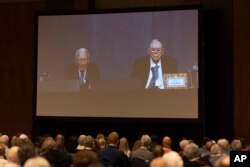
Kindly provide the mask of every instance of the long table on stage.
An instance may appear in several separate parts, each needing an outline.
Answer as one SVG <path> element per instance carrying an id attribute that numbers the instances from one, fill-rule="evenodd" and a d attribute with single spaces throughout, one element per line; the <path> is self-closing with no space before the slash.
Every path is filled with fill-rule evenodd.
<path id="1" fill-rule="evenodd" d="M 36 116 L 53 116 L 76 117 L 114 117 L 137 118 L 198 118 L 198 89 L 176 89 L 174 90 L 162 90 L 150 91 L 146 90 L 126 91 L 92 91 L 70 92 L 38 92 L 36 110 Z"/>

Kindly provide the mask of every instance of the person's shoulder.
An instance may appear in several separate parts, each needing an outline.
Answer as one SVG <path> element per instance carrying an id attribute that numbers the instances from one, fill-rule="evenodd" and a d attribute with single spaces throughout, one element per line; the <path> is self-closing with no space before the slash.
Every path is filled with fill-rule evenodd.
<path id="1" fill-rule="evenodd" d="M 138 59 L 135 60 L 137 61 L 149 61 L 150 59 L 151 58 L 147 55 L 148 56 L 143 56 L 138 58 Z"/>
<path id="2" fill-rule="evenodd" d="M 94 69 L 98 69 L 99 71 L 99 66 L 96 64 L 92 62 L 90 62 L 88 66 L 88 68 Z"/>
<path id="3" fill-rule="evenodd" d="M 150 60 L 149 56 L 142 56 L 144 57 L 140 57 L 135 60 L 134 64 L 138 65 L 139 64 L 147 64 L 145 63 L 150 62 Z"/>
<path id="4" fill-rule="evenodd" d="M 176 58 L 168 55 L 164 55 L 160 58 L 163 60 L 171 60 L 176 61 Z"/>

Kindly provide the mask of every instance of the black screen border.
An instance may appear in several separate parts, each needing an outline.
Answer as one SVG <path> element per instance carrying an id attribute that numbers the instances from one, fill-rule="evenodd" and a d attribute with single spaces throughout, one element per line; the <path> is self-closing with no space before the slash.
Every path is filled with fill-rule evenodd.
<path id="1" fill-rule="evenodd" d="M 202 9 L 200 5 L 189 5 L 187 6 L 170 6 L 152 7 L 132 8 L 98 9 L 77 10 L 57 11 L 42 11 L 36 12 L 35 19 L 35 47 L 34 51 L 35 51 L 34 55 L 35 59 L 34 76 L 34 91 L 33 114 L 34 126 L 41 121 L 60 121 L 58 122 L 65 121 L 71 121 L 98 122 L 102 121 L 103 122 L 122 122 L 155 123 L 162 123 L 166 122 L 170 123 L 195 123 L 204 125 L 205 115 L 204 110 L 205 112 L 205 101 L 204 88 L 205 84 L 204 79 L 204 49 L 202 25 Z M 198 55 L 199 77 L 198 100 L 198 118 L 147 118 L 113 117 L 77 117 L 55 116 L 37 116 L 37 103 L 36 105 L 37 99 L 37 86 L 38 48 L 38 30 L 39 16 L 45 16 L 68 15 L 76 15 L 99 14 L 106 14 L 133 13 L 148 12 L 167 11 L 190 10 L 198 10 Z"/>

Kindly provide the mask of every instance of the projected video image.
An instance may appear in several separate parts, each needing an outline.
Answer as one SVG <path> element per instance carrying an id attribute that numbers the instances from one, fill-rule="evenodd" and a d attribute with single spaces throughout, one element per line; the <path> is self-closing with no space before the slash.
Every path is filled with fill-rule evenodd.
<path id="1" fill-rule="evenodd" d="M 190 9 L 188 10 L 153 11 L 120 13 L 62 15 L 42 15 L 38 16 L 38 39 L 37 54 L 38 58 L 37 73 L 37 116 L 64 116 L 97 117 L 144 117 L 148 118 L 152 117 L 157 118 L 198 118 L 198 87 L 199 83 L 198 78 L 198 9 Z M 138 108 L 139 101 L 146 101 L 152 99 L 150 94 L 154 94 L 155 100 L 162 106 L 159 106 L 160 110 L 142 114 L 137 112 L 141 108 Z M 176 99 L 176 102 L 171 102 L 173 111 L 163 111 L 165 105 L 162 101 L 164 97 L 167 103 Z M 191 106 L 190 111 L 180 111 L 184 109 L 177 107 L 179 102 L 183 104 L 184 100 L 186 106 Z M 92 106 L 101 105 L 103 101 L 102 109 L 105 113 L 100 112 L 97 108 Z M 86 110 L 83 110 L 79 101 L 84 101 Z M 109 100 L 104 103 L 103 100 L 97 100 L 104 97 Z M 73 112 L 69 113 L 70 108 L 69 105 L 74 108 Z M 67 102 L 63 106 L 55 104 L 62 104 L 62 101 Z M 188 98 L 192 99 L 190 103 L 186 104 Z M 120 107 L 125 105 L 127 109 Z M 152 116 L 152 112 L 157 114 Z"/>

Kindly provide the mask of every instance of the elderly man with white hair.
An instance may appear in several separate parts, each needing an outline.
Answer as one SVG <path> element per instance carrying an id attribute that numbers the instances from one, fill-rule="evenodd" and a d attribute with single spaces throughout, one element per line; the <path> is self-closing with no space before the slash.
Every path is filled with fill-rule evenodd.
<path id="1" fill-rule="evenodd" d="M 150 150 L 148 149 L 151 143 L 151 139 L 149 135 L 146 134 L 142 135 L 141 140 L 142 145 L 139 149 L 132 153 L 131 157 L 132 161 L 133 164 L 133 160 L 138 160 L 138 159 L 142 160 L 146 163 L 150 163 L 153 158 L 153 156 L 152 152 L 148 151 Z"/>
<path id="2" fill-rule="evenodd" d="M 184 166 L 212 166 L 210 162 L 207 160 L 200 157 L 199 156 L 199 149 L 198 145 L 194 144 L 196 143 L 191 143 L 187 145 L 186 145 L 184 149 L 183 156 L 184 154 L 183 160 L 184 158 Z"/>
<path id="3" fill-rule="evenodd" d="M 24 167 L 51 167 L 49 163 L 45 158 L 41 157 L 34 157 L 36 158 L 31 158 L 26 161 L 24 165 Z"/>
<path id="4" fill-rule="evenodd" d="M 163 155 L 163 159 L 165 160 L 166 166 L 167 167 L 183 167 L 183 161 L 181 157 L 177 152 L 172 151 L 170 152 L 169 152 Z"/>
<path id="5" fill-rule="evenodd" d="M 177 63 L 175 58 L 168 56 L 164 56 L 164 51 L 163 44 L 157 39 L 153 39 L 149 45 L 148 56 L 142 57 L 136 60 L 133 66 L 131 77 L 140 79 L 142 84 L 143 88 L 148 89 L 155 89 L 153 88 L 160 89 L 164 89 L 163 74 L 168 73 L 176 73 L 177 71 Z"/>
<path id="6" fill-rule="evenodd" d="M 90 55 L 89 51 L 85 48 L 80 48 L 76 50 L 75 57 L 75 64 L 72 64 L 66 68 L 65 77 L 65 79 L 73 80 L 78 79 L 80 83 L 82 90 L 91 89 L 91 83 L 94 79 L 98 79 L 100 75 L 99 72 L 99 67 L 90 60 Z"/>

